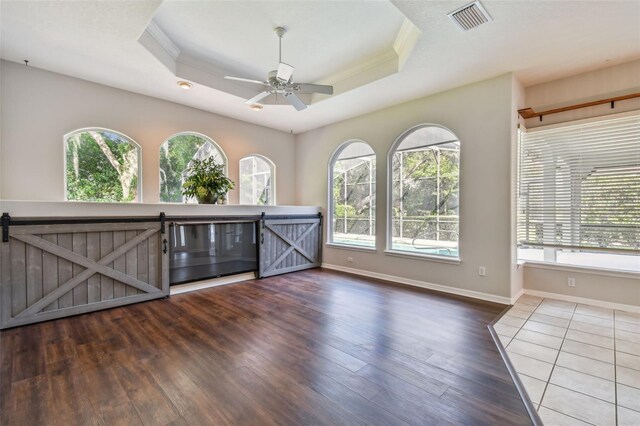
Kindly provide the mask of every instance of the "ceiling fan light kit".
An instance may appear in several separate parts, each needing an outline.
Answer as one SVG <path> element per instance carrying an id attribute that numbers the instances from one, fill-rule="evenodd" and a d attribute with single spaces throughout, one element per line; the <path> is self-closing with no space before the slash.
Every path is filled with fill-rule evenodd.
<path id="1" fill-rule="evenodd" d="M 267 81 L 262 81 L 237 77 L 225 76 L 226 79 L 262 85 L 265 90 L 244 102 L 252 107 L 258 105 L 260 101 L 271 95 L 282 95 L 284 99 L 298 111 L 305 109 L 308 106 L 296 94 L 309 94 L 316 93 L 329 95 L 333 95 L 333 87 L 328 85 L 323 85 L 300 83 L 294 83 L 292 80 L 293 73 L 295 68 L 287 63 L 282 62 L 282 38 L 286 32 L 285 27 L 278 27 L 274 29 L 279 39 L 279 61 L 278 68 L 267 73 Z"/>
<path id="2" fill-rule="evenodd" d="M 276 78 L 282 83 L 288 83 L 291 79 L 293 73 L 294 67 L 285 63 L 281 62 L 280 61 L 276 74 Z"/>

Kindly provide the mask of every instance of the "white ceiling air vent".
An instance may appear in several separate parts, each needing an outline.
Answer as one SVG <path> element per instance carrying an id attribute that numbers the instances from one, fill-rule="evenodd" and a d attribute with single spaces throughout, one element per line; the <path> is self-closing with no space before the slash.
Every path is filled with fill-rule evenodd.
<path id="1" fill-rule="evenodd" d="M 479 1 L 474 2 L 466 5 L 452 12 L 447 15 L 461 30 L 468 31 L 480 25 L 491 21 L 492 19 Z"/>

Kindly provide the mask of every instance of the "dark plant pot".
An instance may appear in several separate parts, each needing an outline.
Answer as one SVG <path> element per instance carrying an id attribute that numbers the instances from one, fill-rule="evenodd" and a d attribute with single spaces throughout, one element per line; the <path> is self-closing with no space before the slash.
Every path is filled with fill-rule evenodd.
<path id="1" fill-rule="evenodd" d="M 199 204 L 216 204 L 219 197 L 215 194 L 210 194 L 207 196 L 203 197 L 199 197 L 197 196 L 196 198 Z"/>

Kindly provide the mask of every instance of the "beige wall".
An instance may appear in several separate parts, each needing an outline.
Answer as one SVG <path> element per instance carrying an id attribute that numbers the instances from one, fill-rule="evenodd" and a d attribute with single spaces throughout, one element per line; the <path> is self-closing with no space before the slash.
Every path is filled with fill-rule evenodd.
<path id="1" fill-rule="evenodd" d="M 528 87 L 525 92 L 525 104 L 537 110 L 542 106 L 551 106 L 566 105 L 621 95 L 640 91 L 640 60 L 639 60 Z M 625 277 L 618 274 L 605 275 L 535 267 L 531 265 L 524 268 L 524 286 L 526 290 L 543 291 L 577 297 L 589 298 L 609 302 L 636 305 L 640 305 L 640 278 L 629 275 Z M 577 110 L 544 117 L 542 124 L 538 119 L 525 120 L 527 128 L 635 110 L 640 110 L 640 98 L 617 103 L 615 109 L 611 109 L 609 104 Z M 576 287 L 571 288 L 567 286 L 567 277 L 576 277 Z"/>
<path id="2" fill-rule="evenodd" d="M 583 272 L 575 270 L 557 270 L 531 266 L 524 266 L 524 275 L 525 290 L 531 290 L 564 295 L 570 297 L 578 297 L 619 304 L 636 306 L 640 306 L 640 278 L 620 277 L 613 275 Z M 575 278 L 576 287 L 567 287 L 567 281 L 569 277 Z"/>
<path id="3" fill-rule="evenodd" d="M 159 202 L 159 146 L 170 136 L 181 131 L 193 131 L 207 135 L 220 145 L 229 159 L 229 173 L 232 180 L 238 182 L 238 162 L 244 156 L 255 153 L 269 157 L 277 166 L 277 203 L 281 205 L 293 204 L 295 200 L 294 187 L 294 136 L 289 134 L 169 102 L 6 61 L 0 63 L 1 117 L 1 198 L 20 200 L 43 200 L 60 201 L 64 199 L 63 168 L 63 135 L 80 128 L 89 127 L 103 127 L 126 134 L 142 146 L 142 180 L 143 200 L 146 204 Z M 230 195 L 230 204 L 238 203 L 237 188 Z"/>
<path id="4" fill-rule="evenodd" d="M 369 143 L 377 154 L 376 228 L 378 253 L 370 253 L 325 247 L 323 258 L 325 263 L 395 276 L 505 297 L 511 297 L 510 281 L 512 268 L 511 253 L 511 162 L 513 135 L 512 93 L 514 82 L 509 74 L 399 105 L 301 134 L 297 136 L 297 200 L 299 204 L 327 206 L 327 169 L 331 154 L 342 143 L 351 139 L 360 139 Z M 462 261 L 459 265 L 395 257 L 385 254 L 386 200 L 386 164 L 388 150 L 396 138 L 409 127 L 424 123 L 441 124 L 453 131 L 461 141 L 460 232 L 460 249 Z M 487 267 L 487 277 L 480 277 L 477 270 L 480 265 Z M 353 257 L 354 263 L 347 262 L 346 257 Z"/>
<path id="5" fill-rule="evenodd" d="M 539 111 L 623 95 L 640 92 L 640 59 L 622 64 L 580 74 L 557 80 L 528 87 L 525 94 L 526 107 L 532 107 L 535 111 Z M 607 104 L 545 116 L 541 122 L 536 118 L 526 120 L 526 127 L 529 128 L 629 111 L 640 109 L 640 98 L 617 102 L 613 109 Z"/>

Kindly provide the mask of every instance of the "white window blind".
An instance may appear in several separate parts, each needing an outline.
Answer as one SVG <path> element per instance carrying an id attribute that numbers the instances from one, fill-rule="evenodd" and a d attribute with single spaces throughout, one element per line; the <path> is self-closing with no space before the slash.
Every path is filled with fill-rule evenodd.
<path id="1" fill-rule="evenodd" d="M 597 251 L 637 255 L 640 249 L 640 116 L 636 115 L 550 129 L 529 131 L 521 134 L 518 179 L 518 221 L 517 225 L 518 243 L 520 247 L 537 247 Z"/>

